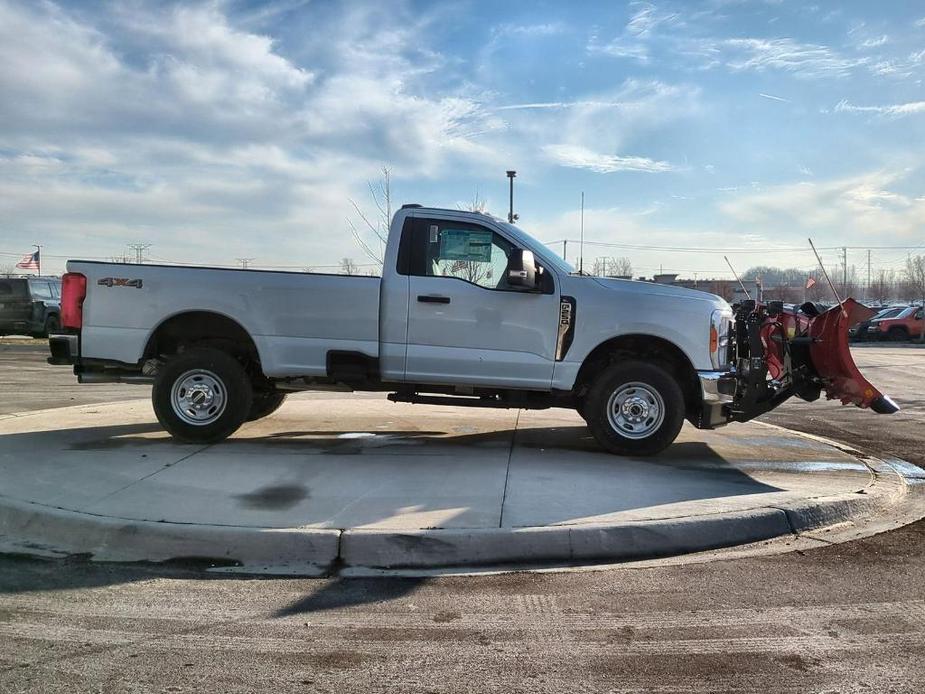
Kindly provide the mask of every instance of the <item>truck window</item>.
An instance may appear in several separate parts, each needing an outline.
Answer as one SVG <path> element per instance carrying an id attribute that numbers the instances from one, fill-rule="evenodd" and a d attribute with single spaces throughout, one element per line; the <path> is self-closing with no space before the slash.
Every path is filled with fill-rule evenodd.
<path id="1" fill-rule="evenodd" d="M 54 298 L 48 282 L 44 281 L 30 280 L 29 283 L 30 289 L 34 300 L 45 301 Z"/>
<path id="2" fill-rule="evenodd" d="M 414 240 L 416 255 L 420 262 L 414 263 L 413 274 L 427 276 L 456 278 L 490 289 L 508 289 L 506 270 L 513 244 L 491 230 L 477 225 L 459 222 L 421 219 Z"/>
<path id="3" fill-rule="evenodd" d="M 14 280 L 0 280 L 0 296 L 4 296 L 8 297 L 13 296 L 21 296 L 25 293 L 26 283 L 22 280 L 12 279 Z"/>

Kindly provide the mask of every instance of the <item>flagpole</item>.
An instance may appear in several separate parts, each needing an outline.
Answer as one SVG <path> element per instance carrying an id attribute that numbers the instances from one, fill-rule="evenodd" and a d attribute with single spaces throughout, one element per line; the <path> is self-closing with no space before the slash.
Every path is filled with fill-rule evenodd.
<path id="1" fill-rule="evenodd" d="M 37 249 L 37 259 L 38 271 L 38 275 L 41 276 L 41 251 L 42 245 L 33 244 Z"/>

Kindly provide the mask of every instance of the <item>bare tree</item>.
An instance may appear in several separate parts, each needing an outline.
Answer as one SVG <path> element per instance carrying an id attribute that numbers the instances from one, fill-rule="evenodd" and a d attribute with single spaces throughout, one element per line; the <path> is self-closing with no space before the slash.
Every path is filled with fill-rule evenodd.
<path id="1" fill-rule="evenodd" d="M 630 259 L 624 256 L 616 258 L 611 258 L 611 274 L 620 277 L 632 277 L 633 269 Z"/>
<path id="2" fill-rule="evenodd" d="M 476 188 L 474 196 L 471 201 L 470 201 L 464 205 L 458 205 L 457 207 L 462 210 L 471 212 L 486 213 L 487 201 L 481 197 L 478 188 Z"/>
<path id="3" fill-rule="evenodd" d="M 340 267 L 341 273 L 347 275 L 354 275 L 358 274 L 359 270 L 359 266 L 350 258 L 345 257 L 341 260 Z"/>
<path id="4" fill-rule="evenodd" d="M 596 276 L 621 277 L 631 277 L 633 271 L 631 261 L 626 257 L 606 257 L 602 256 L 595 259 L 592 268 L 592 274 Z"/>
<path id="5" fill-rule="evenodd" d="M 925 256 L 922 255 L 908 256 L 905 272 L 906 278 L 912 292 L 911 296 L 915 299 L 921 299 L 925 308 Z M 920 342 L 925 342 L 925 321 L 923 321 L 920 337 Z"/>
<path id="6" fill-rule="evenodd" d="M 375 181 L 366 181 L 371 200 L 375 209 L 374 213 L 366 213 L 354 199 L 349 200 L 357 219 L 346 219 L 347 228 L 362 251 L 368 258 L 381 267 L 384 255 L 392 213 L 391 182 L 391 169 L 383 165 L 380 178 Z"/>
<path id="7" fill-rule="evenodd" d="M 894 271 L 881 269 L 872 280 L 869 292 L 869 298 L 877 301 L 882 304 L 896 296 L 896 279 Z"/>
<path id="8" fill-rule="evenodd" d="M 0 275 L 8 278 L 13 276 L 15 273 L 16 275 L 14 266 L 10 265 L 4 265 L 0 267 Z"/>

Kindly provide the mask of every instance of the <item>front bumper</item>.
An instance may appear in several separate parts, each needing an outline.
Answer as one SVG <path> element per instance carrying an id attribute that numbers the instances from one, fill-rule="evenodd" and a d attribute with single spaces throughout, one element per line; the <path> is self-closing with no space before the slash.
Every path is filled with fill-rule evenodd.
<path id="1" fill-rule="evenodd" d="M 736 377 L 734 373 L 726 371 L 699 371 L 698 376 L 702 391 L 702 397 L 704 402 L 709 402 L 732 403 L 736 390 Z"/>
<path id="2" fill-rule="evenodd" d="M 728 406 L 732 404 L 736 392 L 737 382 L 735 374 L 727 371 L 701 371 L 697 374 L 701 389 L 701 401 L 700 410 L 695 419 L 691 422 L 700 429 L 712 429 L 727 424 L 729 420 Z"/>

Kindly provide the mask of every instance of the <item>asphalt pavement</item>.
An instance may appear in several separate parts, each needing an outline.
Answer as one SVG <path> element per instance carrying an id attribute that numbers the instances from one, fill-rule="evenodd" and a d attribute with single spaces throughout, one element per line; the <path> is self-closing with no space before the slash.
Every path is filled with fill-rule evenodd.
<path id="1" fill-rule="evenodd" d="M 720 556 L 704 563 L 671 560 L 590 571 L 417 578 L 256 579 L 201 573 L 193 560 L 182 566 L 96 565 L 74 559 L 46 562 L 8 556 L 0 560 L 0 691 L 184 691 L 608 692 L 921 692 L 925 675 L 925 522 L 861 540 L 771 556 Z M 836 438 L 874 453 L 895 453 L 922 464 L 922 385 L 925 350 L 867 347 L 856 350 L 856 359 L 870 379 L 905 406 L 902 414 L 884 418 L 831 403 L 790 403 L 766 418 Z M 68 371 L 43 366 L 41 352 L 0 349 L 0 404 L 3 412 L 120 399 L 130 390 L 144 398 L 145 388 L 74 385 Z"/>

